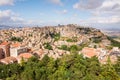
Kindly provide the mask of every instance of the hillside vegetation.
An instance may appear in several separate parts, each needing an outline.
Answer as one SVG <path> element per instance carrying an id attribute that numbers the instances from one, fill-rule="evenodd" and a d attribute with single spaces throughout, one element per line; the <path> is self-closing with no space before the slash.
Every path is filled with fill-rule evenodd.
<path id="1" fill-rule="evenodd" d="M 19 64 L 14 64 L 4 65 L 0 65 L 0 77 L 1 79 L 12 80 L 120 80 L 120 59 L 117 64 L 113 65 L 111 63 L 108 58 L 108 63 L 105 65 L 101 65 L 97 59 L 96 57 L 88 58 L 83 58 L 83 56 L 81 55 L 76 54 L 72 54 L 70 55 L 64 55 L 62 58 L 55 60 L 52 58 L 47 57 L 49 56 L 45 56 L 40 62 L 37 58 L 33 57 L 28 60 L 28 62 L 20 61 L 23 63 Z"/>
<path id="2" fill-rule="evenodd" d="M 104 65 L 100 65 L 100 64 L 96 57 L 88 58 L 83 58 L 83 56 L 81 55 L 76 54 L 72 54 L 70 55 L 66 55 L 59 59 L 55 60 L 46 56 L 40 61 L 36 58 L 34 57 L 30 58 L 28 62 L 21 61 L 23 62 L 20 64 L 14 64 L 4 65 L 0 65 L 0 77 L 1 79 L 12 80 L 120 80 L 120 73 L 119 75 L 120 69 L 120 64 L 119 60 L 118 63 L 114 65 L 112 65 L 108 58 L 108 64 Z"/>

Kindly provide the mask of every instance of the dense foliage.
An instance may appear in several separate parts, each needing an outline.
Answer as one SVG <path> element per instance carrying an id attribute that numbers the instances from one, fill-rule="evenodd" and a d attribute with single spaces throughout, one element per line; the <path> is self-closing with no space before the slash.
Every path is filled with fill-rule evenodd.
<path id="1" fill-rule="evenodd" d="M 95 43 L 100 43 L 102 40 L 101 36 L 97 37 L 92 37 L 91 40 Z"/>
<path id="2" fill-rule="evenodd" d="M 60 33 L 56 33 L 54 34 L 50 34 L 52 38 L 54 38 L 55 41 L 58 41 L 60 38 Z"/>
<path id="3" fill-rule="evenodd" d="M 64 55 L 62 58 L 55 60 L 46 56 L 41 60 L 39 61 L 37 58 L 33 57 L 28 60 L 28 62 L 21 62 L 23 63 L 19 65 L 19 64 L 1 65 L 0 66 L 0 79 L 13 80 L 120 80 L 120 59 L 116 65 L 112 65 L 109 60 L 107 65 L 100 65 L 100 64 L 96 57 L 88 58 L 83 58 L 83 56 L 78 54 L 72 54 L 70 55 Z"/>
<path id="4" fill-rule="evenodd" d="M 61 47 L 58 47 L 59 49 L 64 50 L 70 51 L 72 53 L 77 53 L 79 50 L 79 46 L 75 45 L 72 45 L 68 47 L 67 45 L 61 45 Z"/>
<path id="5" fill-rule="evenodd" d="M 51 47 L 50 43 L 44 43 L 44 48 L 47 49 L 52 50 L 52 45 Z"/>
<path id="6" fill-rule="evenodd" d="M 22 42 L 24 40 L 22 38 L 18 37 L 14 37 L 16 36 L 12 37 L 11 37 L 10 41 L 15 41 Z"/>
<path id="7" fill-rule="evenodd" d="M 77 42 L 77 37 L 73 37 L 66 40 L 68 42 Z"/>
<path id="8" fill-rule="evenodd" d="M 69 46 L 65 45 L 60 45 L 62 46 L 58 47 L 59 49 L 64 50 L 71 51 L 69 52 L 75 53 L 81 50 L 88 45 L 86 44 L 82 44 L 78 45 L 73 45 Z"/>
<path id="9" fill-rule="evenodd" d="M 68 46 L 66 45 L 61 45 L 61 47 L 58 47 L 59 49 L 64 50 L 68 50 Z"/>
<path id="10" fill-rule="evenodd" d="M 111 41 L 111 45 L 113 46 L 118 47 L 120 48 L 120 42 L 116 41 L 110 37 L 107 38 Z"/>

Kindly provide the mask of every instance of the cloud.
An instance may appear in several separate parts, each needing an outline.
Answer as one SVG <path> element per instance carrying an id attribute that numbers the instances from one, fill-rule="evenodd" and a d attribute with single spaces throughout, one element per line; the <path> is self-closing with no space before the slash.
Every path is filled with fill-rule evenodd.
<path id="1" fill-rule="evenodd" d="M 80 0 L 80 1 L 73 5 L 74 10 L 75 9 L 82 10 L 86 10 L 92 13 L 97 15 L 100 14 L 115 14 L 118 13 L 116 14 L 120 13 L 120 0 L 85 0 L 87 1 L 83 0 L 85 1 L 81 0 L 83 1 Z"/>
<path id="2" fill-rule="evenodd" d="M 67 14 L 68 12 L 69 11 L 65 9 L 60 11 L 57 10 L 56 13 L 59 14 Z"/>
<path id="3" fill-rule="evenodd" d="M 0 0 L 0 6 L 9 5 L 14 5 L 14 0 Z"/>
<path id="4" fill-rule="evenodd" d="M 80 0 L 80 1 L 73 5 L 73 8 L 81 10 L 82 9 L 95 9 L 102 5 L 103 0 Z"/>
<path id="5" fill-rule="evenodd" d="M 68 12 L 65 8 L 63 11 L 61 11 L 62 14 L 66 14 Z"/>
<path id="6" fill-rule="evenodd" d="M 14 12 L 11 10 L 5 10 L 1 11 L 0 9 L 0 24 L 3 25 L 9 25 L 20 26 L 31 25 L 29 26 L 34 25 L 38 25 L 44 23 L 43 21 L 39 20 L 27 20 L 23 19 L 20 15 L 19 17 L 19 14 Z"/>
<path id="7" fill-rule="evenodd" d="M 63 5 L 62 1 L 60 0 L 49 0 L 51 3 L 59 5 Z"/>
<path id="8" fill-rule="evenodd" d="M 97 14 L 96 18 L 97 17 L 99 17 L 98 22 L 101 23 L 107 23 L 105 24 L 112 23 L 113 24 L 120 23 L 120 1 L 118 0 L 105 0 L 101 6 L 94 11 L 92 13 L 96 15 Z"/>
<path id="9" fill-rule="evenodd" d="M 119 16 L 120 12 L 120 0 L 88 0 L 84 1 L 86 0 L 82 1 L 84 0 L 80 1 L 77 3 L 73 5 L 74 10 L 75 9 L 88 11 L 90 15 L 92 13 L 91 17 L 87 17 L 89 18 L 85 20 L 81 20 L 81 22 L 86 23 L 90 23 L 88 24 L 93 23 L 98 24 L 96 23 L 101 24 L 113 24 L 120 23 L 120 14 Z"/>
<path id="10" fill-rule="evenodd" d="M 100 5 L 100 9 L 107 10 L 105 11 L 114 10 L 120 10 L 120 1 L 118 0 L 105 0 L 102 5 L 101 7 Z"/>
<path id="11" fill-rule="evenodd" d="M 14 5 L 15 2 L 27 1 L 25 0 L 0 0 L 0 6 L 5 6 L 10 5 Z"/>
<path id="12" fill-rule="evenodd" d="M 120 13 L 120 1 L 118 0 L 105 0 L 101 6 L 97 9 L 95 10 L 100 12 L 99 13 L 103 14 L 101 12 L 109 14 L 115 14 L 116 16 L 116 13 Z"/>
<path id="13" fill-rule="evenodd" d="M 20 24 L 24 23 L 24 19 L 18 16 L 18 14 L 13 12 L 14 11 L 8 10 L 2 10 L 4 11 L 0 11 L 0 24 L 6 24 L 4 25 L 9 24 L 7 25 L 12 24 Z"/>
<path id="14" fill-rule="evenodd" d="M 109 24 L 113 24 L 120 23 L 120 16 L 112 16 L 110 17 L 92 17 L 86 20 L 86 23 L 96 23 Z"/>

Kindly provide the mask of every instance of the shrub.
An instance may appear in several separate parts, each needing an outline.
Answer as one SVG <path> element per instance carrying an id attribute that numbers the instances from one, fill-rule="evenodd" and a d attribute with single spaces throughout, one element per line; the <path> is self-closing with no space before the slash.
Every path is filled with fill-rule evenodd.
<path id="1" fill-rule="evenodd" d="M 68 39 L 65 41 L 70 42 L 77 42 L 77 37 L 72 37 L 72 39 Z"/>
<path id="2" fill-rule="evenodd" d="M 57 34 L 51 34 L 51 37 L 54 38 L 55 41 L 58 41 L 60 38 L 60 33 L 55 33 Z"/>
<path id="3" fill-rule="evenodd" d="M 20 37 L 11 37 L 10 41 L 15 41 L 22 42 L 24 40 Z"/>
<path id="4" fill-rule="evenodd" d="M 108 40 L 112 41 L 111 42 L 111 46 L 119 47 L 120 49 L 120 42 L 116 41 L 110 37 L 108 37 Z"/>
<path id="5" fill-rule="evenodd" d="M 94 37 L 90 40 L 93 40 L 94 43 L 99 43 L 103 40 L 102 39 L 101 37 Z"/>
<path id="6" fill-rule="evenodd" d="M 68 39 L 65 41 L 69 42 L 73 42 L 73 40 L 72 39 Z"/>
<path id="7" fill-rule="evenodd" d="M 52 50 L 52 45 L 51 47 L 50 43 L 44 43 L 44 48 L 47 49 Z"/>
<path id="8" fill-rule="evenodd" d="M 59 49 L 65 50 L 69 50 L 68 49 L 67 45 L 61 45 L 63 46 L 59 47 Z"/>

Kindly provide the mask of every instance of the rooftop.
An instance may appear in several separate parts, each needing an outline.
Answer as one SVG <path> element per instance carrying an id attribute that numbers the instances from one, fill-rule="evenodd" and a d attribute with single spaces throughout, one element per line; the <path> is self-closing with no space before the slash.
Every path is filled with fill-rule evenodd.
<path id="1" fill-rule="evenodd" d="M 22 58 L 22 57 L 28 59 L 32 57 L 33 55 L 29 53 L 22 53 L 17 57 Z"/>
<path id="2" fill-rule="evenodd" d="M 0 44 L 1 45 L 7 45 L 11 43 L 9 42 L 5 41 Z"/>
<path id="3" fill-rule="evenodd" d="M 96 55 L 97 55 L 97 53 L 95 49 L 94 48 L 90 48 L 87 47 L 83 48 L 82 52 L 84 56 L 91 58 L 92 57 Z"/>
<path id="4" fill-rule="evenodd" d="M 0 60 L 0 62 L 7 64 L 14 63 L 12 62 L 17 62 L 17 59 L 16 58 L 11 56 L 12 57 L 7 57 L 3 59 Z"/>
<path id="5" fill-rule="evenodd" d="M 19 43 L 15 43 L 10 45 L 12 46 L 10 47 L 20 47 L 22 45 Z"/>

